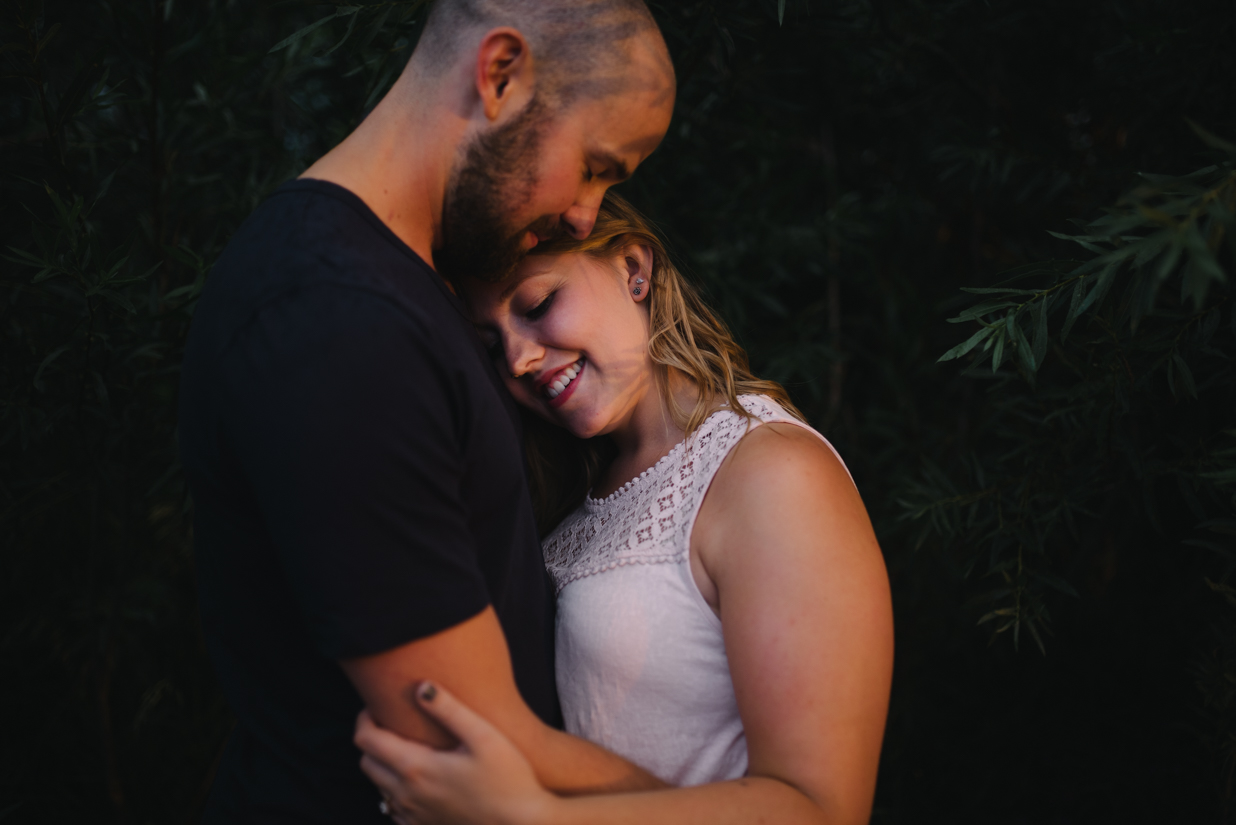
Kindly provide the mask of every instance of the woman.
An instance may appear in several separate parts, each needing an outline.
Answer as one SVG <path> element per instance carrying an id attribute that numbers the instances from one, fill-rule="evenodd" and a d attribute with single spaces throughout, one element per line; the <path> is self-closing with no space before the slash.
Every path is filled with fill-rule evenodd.
<path id="1" fill-rule="evenodd" d="M 489 724 L 436 686 L 423 685 L 418 694 L 423 709 L 455 734 L 461 746 L 437 752 L 379 729 L 362 714 L 356 741 L 366 753 L 362 764 L 400 823 L 865 822 L 870 814 L 892 669 L 892 620 L 885 567 L 860 498 L 833 447 L 804 423 L 780 386 L 753 377 L 740 346 L 671 263 L 654 229 L 627 202 L 610 193 L 587 240 L 561 239 L 544 244 L 504 283 L 464 285 L 467 300 L 516 401 L 527 411 L 530 473 L 547 563 L 558 590 L 557 674 L 567 731 L 606 746 L 676 787 L 660 791 L 560 798 L 541 788 L 521 754 Z"/>

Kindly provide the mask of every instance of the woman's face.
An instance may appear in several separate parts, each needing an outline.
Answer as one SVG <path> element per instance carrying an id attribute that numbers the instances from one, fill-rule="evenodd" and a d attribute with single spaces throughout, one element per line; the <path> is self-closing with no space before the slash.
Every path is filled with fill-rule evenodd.
<path id="1" fill-rule="evenodd" d="M 630 421 L 633 412 L 654 386 L 652 364 L 648 354 L 649 320 L 646 303 L 652 254 L 645 246 L 632 246 L 608 260 L 577 253 L 550 257 L 528 256 L 512 278 L 497 284 L 470 283 L 467 295 L 477 327 L 516 401 L 581 438 L 611 433 Z"/>

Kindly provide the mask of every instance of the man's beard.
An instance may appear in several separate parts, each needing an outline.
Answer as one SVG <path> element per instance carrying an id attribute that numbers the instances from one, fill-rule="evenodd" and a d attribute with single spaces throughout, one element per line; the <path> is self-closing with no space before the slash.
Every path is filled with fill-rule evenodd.
<path id="1" fill-rule="evenodd" d="M 544 108 L 534 96 L 519 114 L 509 122 L 477 136 L 467 148 L 464 160 L 452 173 L 444 199 L 442 225 L 443 246 L 433 255 L 440 273 L 449 279 L 474 278 L 491 282 L 499 281 L 510 275 L 527 254 L 523 247 L 525 235 L 530 229 L 549 236 L 558 228 L 554 217 L 540 219 L 531 225 L 512 232 L 507 217 L 529 201 L 536 183 L 536 160 L 546 119 Z"/>

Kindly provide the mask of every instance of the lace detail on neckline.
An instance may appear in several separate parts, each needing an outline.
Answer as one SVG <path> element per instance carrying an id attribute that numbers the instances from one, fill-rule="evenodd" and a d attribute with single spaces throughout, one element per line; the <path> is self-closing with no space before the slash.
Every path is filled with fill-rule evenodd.
<path id="1" fill-rule="evenodd" d="M 585 505 L 592 509 L 606 506 L 611 504 L 638 486 L 646 479 L 655 476 L 661 468 L 684 449 L 689 439 L 685 439 L 676 444 L 650 467 L 646 469 L 603 498 L 598 499 L 591 496 L 591 490 L 585 498 Z M 725 412 L 729 408 L 724 408 L 716 412 Z"/>
<path id="2" fill-rule="evenodd" d="M 739 400 L 745 410 L 755 417 L 754 421 L 726 407 L 713 412 L 693 434 L 676 445 L 657 462 L 605 498 L 593 500 L 590 496 L 545 539 L 543 547 L 546 564 L 558 591 L 571 581 L 631 564 L 679 563 L 687 559 L 691 530 L 702 500 L 723 460 L 752 426 L 775 421 L 795 421 L 778 405 L 766 396 L 744 395 Z"/>

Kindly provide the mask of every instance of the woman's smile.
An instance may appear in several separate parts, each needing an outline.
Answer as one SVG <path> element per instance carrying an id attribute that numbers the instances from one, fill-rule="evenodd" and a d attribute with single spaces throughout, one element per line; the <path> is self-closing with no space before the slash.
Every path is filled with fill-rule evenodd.
<path id="1" fill-rule="evenodd" d="M 553 372 L 544 377 L 537 382 L 537 390 L 546 396 L 550 407 L 556 409 L 562 406 L 574 393 L 578 385 L 578 380 L 584 369 L 586 359 L 582 358 L 561 369 Z"/>
<path id="2" fill-rule="evenodd" d="M 512 377 L 507 384 L 517 402 L 581 438 L 614 433 L 628 424 L 635 408 L 646 398 L 654 382 L 653 367 L 648 354 L 648 312 L 639 298 L 646 294 L 647 273 L 641 269 L 639 294 L 625 261 L 650 254 L 628 249 L 624 254 L 614 253 L 602 259 L 579 253 L 528 257 L 508 282 L 492 284 L 469 283 L 466 292 L 475 323 L 499 369 Z"/>

